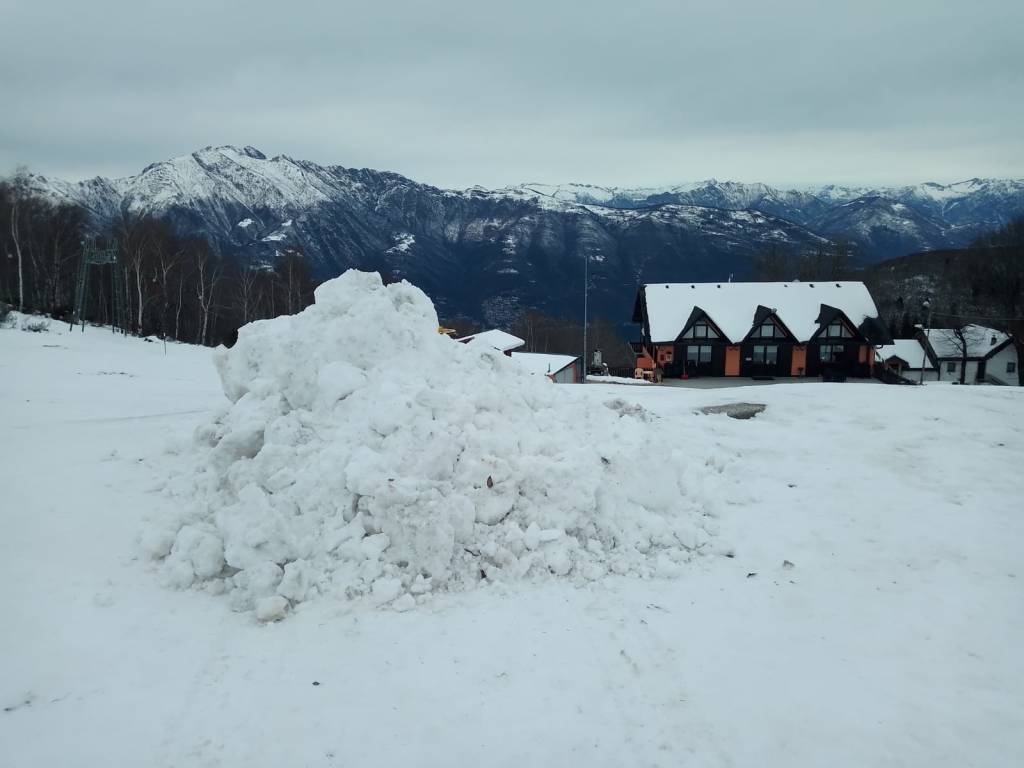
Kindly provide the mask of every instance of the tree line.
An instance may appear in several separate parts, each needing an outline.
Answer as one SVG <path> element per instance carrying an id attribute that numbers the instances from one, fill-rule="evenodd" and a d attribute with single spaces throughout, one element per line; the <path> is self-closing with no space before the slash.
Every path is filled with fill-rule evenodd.
<path id="1" fill-rule="evenodd" d="M 524 345 L 515 351 L 551 354 L 562 354 L 582 357 L 584 341 L 584 328 L 582 322 L 570 318 L 551 315 L 535 309 L 520 312 L 507 331 L 524 340 Z M 620 327 L 600 316 L 587 323 L 586 342 L 589 357 L 596 349 L 601 351 L 603 361 L 611 368 L 633 368 L 636 360 L 629 343 L 625 338 Z M 441 326 L 454 330 L 454 337 L 470 336 L 488 329 L 479 322 L 464 315 L 441 319 Z M 585 363 L 590 366 L 589 358 Z"/>
<path id="2" fill-rule="evenodd" d="M 930 308 L 934 327 L 950 327 L 958 322 L 965 324 L 975 323 L 1020 335 L 1024 321 L 1024 216 L 1018 216 L 1006 225 L 976 239 L 965 249 L 916 254 L 882 263 L 867 270 L 864 276 L 897 337 L 909 337 L 916 326 L 926 322 Z"/>
<path id="3" fill-rule="evenodd" d="M 1019 369 L 1024 360 L 1024 215 L 1020 215 L 1002 227 L 975 240 L 967 250 L 966 256 L 954 271 L 952 279 L 966 287 L 967 297 L 962 305 L 952 304 L 945 317 L 940 316 L 963 342 L 966 325 L 976 324 L 1004 331 L 1011 335 L 1018 359 L 1018 382 L 1024 387 L 1024 378 Z M 961 365 L 961 382 L 965 365 Z"/>
<path id="4" fill-rule="evenodd" d="M 838 241 L 826 247 L 822 246 L 811 252 L 799 252 L 778 244 L 770 244 L 766 249 L 755 255 L 752 265 L 753 279 L 759 282 L 780 282 L 797 281 L 806 282 L 850 279 L 854 271 L 850 244 L 844 241 Z"/>
<path id="5" fill-rule="evenodd" d="M 86 321 L 114 325 L 126 333 L 207 345 L 231 341 L 240 326 L 255 320 L 298 312 L 312 302 L 314 282 L 306 259 L 299 248 L 283 248 L 271 264 L 245 265 L 216 251 L 205 238 L 178 234 L 167 221 L 126 210 L 99 233 L 91 228 L 87 213 L 77 206 L 52 202 L 33 194 L 24 171 L 0 183 L 0 302 L 26 313 L 38 312 L 71 321 L 85 244 L 117 248 L 117 264 L 89 267 L 88 293 L 85 297 L 83 317 Z M 118 318 L 115 307 L 124 308 Z"/>
<path id="6" fill-rule="evenodd" d="M 249 265 L 216 251 L 205 238 L 179 234 L 167 220 L 124 210 L 110 224 L 97 232 L 82 207 L 52 202 L 33 193 L 25 171 L 0 182 L 0 303 L 26 313 L 42 313 L 70 323 L 85 247 L 116 248 L 117 264 L 90 267 L 82 317 L 87 322 L 113 326 L 126 333 L 211 346 L 233 342 L 239 327 L 255 320 L 296 313 L 312 303 L 314 284 L 307 260 L 299 248 L 281 248 L 274 263 Z M 529 310 L 519 317 L 510 331 L 527 341 L 522 351 L 580 354 L 583 347 L 583 324 Z M 632 365 L 629 347 L 613 324 L 599 318 L 588 325 L 588 348 L 601 349 L 609 365 Z M 441 322 L 465 335 L 482 330 L 474 320 L 463 317 Z"/>

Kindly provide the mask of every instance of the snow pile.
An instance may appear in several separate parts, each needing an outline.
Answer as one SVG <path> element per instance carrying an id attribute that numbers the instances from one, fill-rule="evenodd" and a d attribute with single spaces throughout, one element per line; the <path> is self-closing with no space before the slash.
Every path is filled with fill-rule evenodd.
<path id="1" fill-rule="evenodd" d="M 48 316 L 28 314 L 7 308 L 7 305 L 0 303 L 0 328 L 9 329 L 19 328 L 24 331 L 37 333 L 50 331 L 51 320 Z"/>
<path id="2" fill-rule="evenodd" d="M 587 381 L 593 383 L 617 384 L 622 385 L 649 385 L 654 382 L 644 379 L 623 377 L 607 375 L 587 375 Z"/>
<path id="3" fill-rule="evenodd" d="M 612 401 L 599 407 L 527 372 L 487 345 L 463 345 L 440 334 L 434 306 L 420 290 L 404 282 L 384 287 L 378 275 L 352 271 L 317 288 L 315 304 L 298 315 L 253 323 L 241 329 L 236 346 L 214 353 L 223 387 L 231 403 L 214 422 L 200 428 L 168 490 L 182 501 L 180 519 L 150 525 L 143 541 L 171 585 L 230 592 L 239 610 L 254 609 L 261 620 L 280 618 L 292 605 L 323 594 L 408 609 L 433 590 L 471 588 L 485 582 L 553 574 L 586 581 L 609 574 L 672 575 L 708 541 L 710 511 L 703 496 L 704 463 L 688 460 L 644 409 Z"/>

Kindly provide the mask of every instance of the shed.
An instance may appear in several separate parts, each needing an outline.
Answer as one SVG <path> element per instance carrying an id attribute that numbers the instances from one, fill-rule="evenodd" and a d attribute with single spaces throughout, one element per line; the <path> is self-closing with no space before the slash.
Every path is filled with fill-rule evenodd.
<path id="1" fill-rule="evenodd" d="M 895 339 L 892 344 L 883 345 L 876 348 L 876 360 L 905 378 L 916 380 L 920 378 L 936 379 L 936 367 L 917 338 L 913 339 Z"/>
<path id="2" fill-rule="evenodd" d="M 480 343 L 485 344 L 507 355 L 511 355 L 511 351 L 525 345 L 525 341 L 507 332 L 497 329 L 493 329 L 456 339 L 456 341 L 463 343 Z"/>
<path id="3" fill-rule="evenodd" d="M 581 373 L 580 358 L 568 355 L 518 352 L 512 352 L 511 359 L 531 373 L 545 376 L 557 383 L 579 383 L 581 379 Z"/>

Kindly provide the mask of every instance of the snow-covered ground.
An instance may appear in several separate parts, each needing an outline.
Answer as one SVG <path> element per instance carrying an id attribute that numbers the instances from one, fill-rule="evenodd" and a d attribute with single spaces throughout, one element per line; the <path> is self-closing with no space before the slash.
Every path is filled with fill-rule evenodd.
<path id="1" fill-rule="evenodd" d="M 720 495 L 717 544 L 730 555 L 699 556 L 674 579 L 606 578 L 580 586 L 551 578 L 443 594 L 404 614 L 324 598 L 304 604 L 283 622 L 263 625 L 219 596 L 164 588 L 136 542 L 143 518 L 173 513 L 171 498 L 154 490 L 166 477 L 165 445 L 185 438 L 225 402 L 208 350 L 116 337 L 98 328 L 69 334 L 55 323 L 47 334 L 0 329 L 0 765 L 7 766 L 567 766 L 1008 766 L 1024 755 L 1024 534 L 1020 469 L 1024 464 L 1024 391 L 997 387 L 897 387 L 818 384 L 710 390 L 604 385 L 554 386 L 558 396 L 602 407 L 610 399 L 644 406 L 705 469 L 705 487 Z M 743 400 L 767 403 L 767 411 L 748 422 L 692 413 L 701 405 Z M 637 455 L 635 482 L 640 487 L 660 484 Z"/>

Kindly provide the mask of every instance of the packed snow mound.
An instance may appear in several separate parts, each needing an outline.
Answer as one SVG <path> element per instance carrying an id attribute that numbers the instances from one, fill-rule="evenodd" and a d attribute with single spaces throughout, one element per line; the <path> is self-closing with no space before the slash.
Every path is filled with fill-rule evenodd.
<path id="1" fill-rule="evenodd" d="M 238 608 L 274 620 L 299 603 L 325 594 L 408 610 L 433 590 L 473 588 L 487 582 L 555 575 L 589 581 L 609 574 L 672 575 L 708 542 L 711 512 L 702 494 L 688 492 L 702 486 L 703 462 L 690 460 L 644 411 L 611 399 L 603 408 L 569 394 L 571 387 L 533 376 L 487 345 L 460 344 L 439 333 L 434 306 L 420 290 L 405 282 L 384 286 L 377 274 L 350 271 L 316 289 L 315 303 L 300 314 L 252 323 L 241 329 L 235 347 L 215 351 L 215 360 L 230 406 L 197 433 L 168 489 L 182 500 L 180 519 L 156 522 L 143 539 L 170 584 L 230 593 Z"/>

